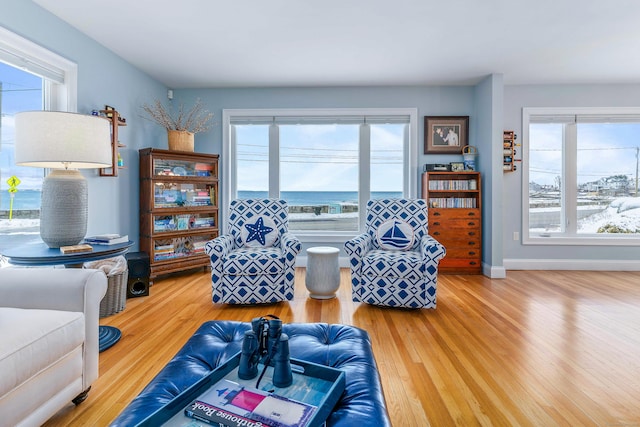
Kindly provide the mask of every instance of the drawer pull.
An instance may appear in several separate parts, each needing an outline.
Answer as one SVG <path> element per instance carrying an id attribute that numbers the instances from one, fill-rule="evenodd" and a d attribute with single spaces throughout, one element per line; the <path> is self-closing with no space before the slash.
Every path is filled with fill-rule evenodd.
<path id="1" fill-rule="evenodd" d="M 434 212 L 434 216 L 439 216 L 442 214 L 439 212 Z"/>
<path id="2" fill-rule="evenodd" d="M 468 241 L 468 245 L 472 246 L 476 244 L 475 243 L 474 241 L 470 241 L 469 243 Z"/>
<path id="3" fill-rule="evenodd" d="M 468 234 L 469 236 L 473 236 L 477 233 L 473 232 L 469 232 Z"/>
<path id="4" fill-rule="evenodd" d="M 441 225 L 440 222 L 434 222 L 433 224 L 434 226 L 438 226 Z"/>
<path id="5" fill-rule="evenodd" d="M 472 256 L 476 255 L 477 254 L 473 251 L 469 251 L 469 255 Z"/>
<path id="6" fill-rule="evenodd" d="M 475 216 L 475 212 L 470 212 L 469 211 L 468 216 Z"/>
<path id="7" fill-rule="evenodd" d="M 440 232 L 437 231 L 433 233 L 433 235 L 438 236 L 440 235 Z"/>
<path id="8" fill-rule="evenodd" d="M 474 261 L 470 262 L 470 265 L 476 265 L 476 263 L 477 262 Z"/>
<path id="9" fill-rule="evenodd" d="M 476 225 L 475 222 L 470 222 L 469 221 L 468 226 L 475 226 Z"/>

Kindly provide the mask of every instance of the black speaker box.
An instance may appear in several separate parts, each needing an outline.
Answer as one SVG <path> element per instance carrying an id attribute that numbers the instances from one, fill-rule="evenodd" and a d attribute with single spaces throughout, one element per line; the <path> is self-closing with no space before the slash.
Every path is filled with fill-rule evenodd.
<path id="1" fill-rule="evenodd" d="M 127 298 L 140 297 L 149 295 L 150 279 L 150 263 L 148 254 L 144 252 L 134 252 L 125 254 L 127 260 L 128 266 Z"/>

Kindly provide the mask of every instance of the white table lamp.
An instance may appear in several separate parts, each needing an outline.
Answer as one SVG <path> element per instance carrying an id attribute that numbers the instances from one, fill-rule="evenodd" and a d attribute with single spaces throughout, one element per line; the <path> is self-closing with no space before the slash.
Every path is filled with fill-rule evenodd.
<path id="1" fill-rule="evenodd" d="M 78 244 L 86 236 L 88 211 L 88 188 L 87 181 L 77 169 L 112 167 L 111 129 L 109 121 L 102 117 L 63 112 L 43 111 L 18 112 L 15 116 L 15 162 L 19 165 L 54 169 L 43 180 L 40 216 L 40 232 L 42 240 L 51 248 Z"/>

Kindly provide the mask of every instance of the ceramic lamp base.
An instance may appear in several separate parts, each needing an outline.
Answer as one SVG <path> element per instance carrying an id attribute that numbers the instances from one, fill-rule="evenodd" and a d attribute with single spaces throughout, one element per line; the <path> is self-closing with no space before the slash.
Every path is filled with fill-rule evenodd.
<path id="1" fill-rule="evenodd" d="M 43 181 L 40 217 L 40 234 L 43 241 L 51 248 L 57 248 L 61 246 L 74 245 L 82 241 L 86 234 L 88 213 L 88 190 L 87 181 L 78 170 L 72 170 L 54 169 Z"/>

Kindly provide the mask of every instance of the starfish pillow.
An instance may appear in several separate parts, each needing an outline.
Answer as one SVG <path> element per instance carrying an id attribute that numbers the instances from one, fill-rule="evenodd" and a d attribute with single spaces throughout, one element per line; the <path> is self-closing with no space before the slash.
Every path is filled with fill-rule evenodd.
<path id="1" fill-rule="evenodd" d="M 275 243 L 278 233 L 276 224 L 270 217 L 264 216 L 260 216 L 253 222 L 246 222 L 243 227 L 241 236 L 244 246 L 257 248 L 264 247 L 271 247 Z"/>

